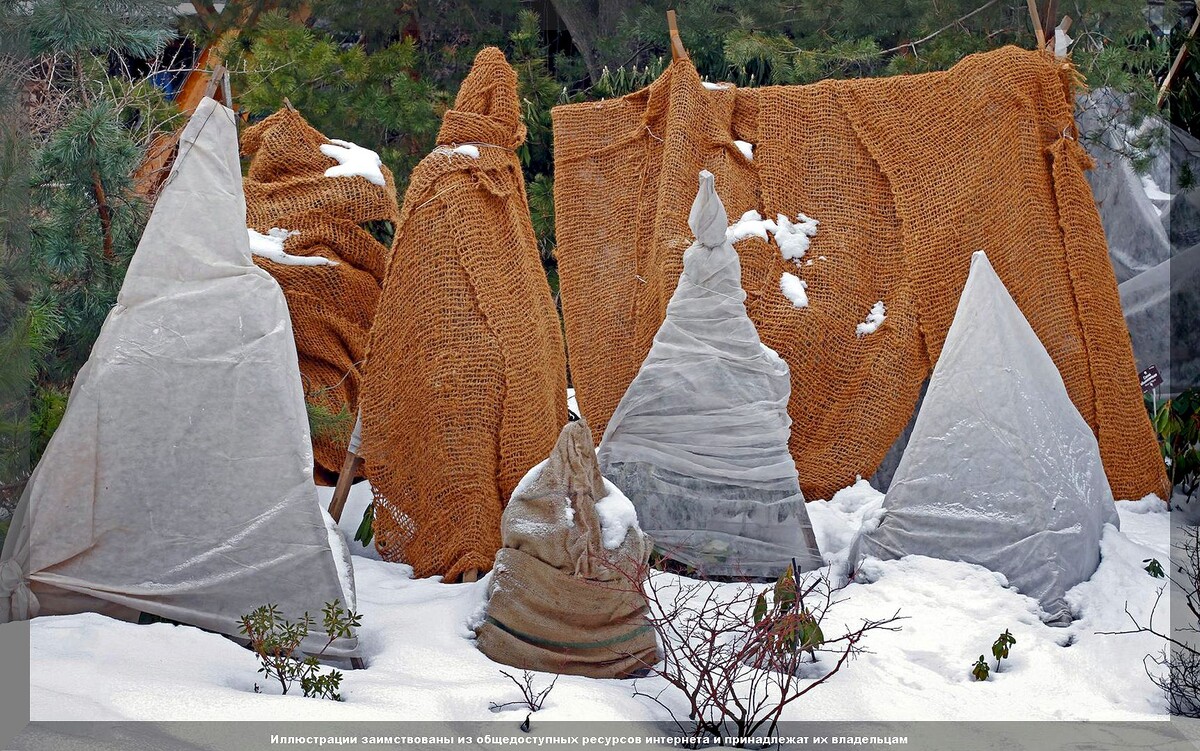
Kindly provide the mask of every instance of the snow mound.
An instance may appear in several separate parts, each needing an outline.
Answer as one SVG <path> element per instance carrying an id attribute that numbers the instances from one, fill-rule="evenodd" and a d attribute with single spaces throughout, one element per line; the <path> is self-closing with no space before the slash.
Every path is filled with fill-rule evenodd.
<path id="1" fill-rule="evenodd" d="M 610 481 L 604 478 L 604 487 L 608 494 L 594 505 L 601 524 L 602 540 L 605 549 L 614 550 L 621 546 L 629 530 L 639 530 L 636 510 L 632 502 Z"/>

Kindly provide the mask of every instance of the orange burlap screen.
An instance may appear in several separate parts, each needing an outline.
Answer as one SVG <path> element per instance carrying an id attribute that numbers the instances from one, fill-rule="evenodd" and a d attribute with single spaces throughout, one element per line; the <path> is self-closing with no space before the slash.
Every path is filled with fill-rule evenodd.
<path id="1" fill-rule="evenodd" d="M 516 149 L 524 140 L 515 73 L 497 48 L 480 52 L 439 132 L 437 149 L 420 162 L 411 175 L 371 338 L 362 404 L 364 468 L 375 490 L 375 542 L 384 558 L 411 563 L 418 577 L 442 574 L 449 582 L 470 569 L 489 570 L 500 544 L 501 511 L 521 477 L 550 452 L 567 417 L 565 359 L 558 318 L 537 248 Z"/>
<path id="2" fill-rule="evenodd" d="M 749 312 L 763 340 L 789 362 L 792 377 L 790 445 L 807 498 L 823 498 L 874 470 L 909 419 L 922 384 L 940 351 L 967 276 L 972 251 L 983 249 L 1053 358 L 1077 407 L 1096 432 L 1113 491 L 1120 499 L 1167 491 L 1164 469 L 1145 410 L 1098 213 L 1082 171 L 1091 165 L 1075 136 L 1071 68 L 1046 54 L 1009 48 L 966 58 L 949 71 L 921 75 L 751 89 L 703 87 L 691 62 L 677 61 L 650 87 L 620 99 L 554 108 L 556 231 L 562 296 L 573 386 L 597 439 L 648 351 L 680 273 L 682 253 L 692 241 L 686 221 L 699 170 L 712 171 L 731 218 L 753 208 L 770 218 L 803 212 L 821 223 L 801 264 L 783 258 L 777 246 L 755 238 L 738 243 Z M 806 282 L 809 305 L 800 309 L 781 293 L 780 277 L 787 270 Z M 887 317 L 878 331 L 858 337 L 856 327 L 881 300 Z M 752 157 L 745 156 L 734 140 L 752 144 Z"/>
<path id="3" fill-rule="evenodd" d="M 338 162 L 319 151 L 329 141 L 294 111 L 285 109 L 248 128 L 242 136 L 242 153 L 252 159 L 244 182 L 248 226 L 264 234 L 274 227 L 298 232 L 285 241 L 284 252 L 299 256 L 322 256 L 338 263 L 333 266 L 290 266 L 256 256 L 255 262 L 274 276 L 284 291 L 291 314 L 305 392 L 309 402 L 337 415 L 346 410 L 345 428 L 313 436 L 316 480 L 331 485 L 341 469 L 357 409 L 363 363 L 389 251 L 363 226 L 369 222 L 397 222 L 399 213 L 393 177 L 386 167 L 381 168 L 386 185 L 378 186 L 361 176 L 325 177 L 324 171 Z"/>

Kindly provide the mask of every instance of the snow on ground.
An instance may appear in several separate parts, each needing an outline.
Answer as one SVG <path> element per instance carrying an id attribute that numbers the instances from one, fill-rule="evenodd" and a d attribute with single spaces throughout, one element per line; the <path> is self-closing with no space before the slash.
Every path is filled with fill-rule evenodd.
<path id="1" fill-rule="evenodd" d="M 901 631 L 872 633 L 864 645 L 869 651 L 792 707 L 786 719 L 868 720 L 1059 719 L 1166 719 L 1164 702 L 1143 671 L 1142 657 L 1161 648 L 1153 636 L 1096 634 L 1129 628 L 1125 607 L 1144 618 L 1162 582 L 1144 572 L 1144 558 L 1168 562 L 1172 518 L 1157 499 L 1118 503 L 1122 529 L 1108 528 L 1102 540 L 1102 563 L 1094 576 L 1067 594 L 1078 619 L 1065 629 L 1041 624 L 1034 601 L 1002 585 L 1003 577 L 976 566 L 915 556 L 895 561 L 867 561 L 861 582 L 850 583 L 823 625 L 830 637 L 865 618 L 882 618 L 900 610 Z M 435 578 L 413 581 L 410 566 L 384 562 L 352 539 L 371 495 L 368 485 L 355 485 L 339 526 L 353 553 L 358 606 L 364 617 L 359 635 L 369 668 L 344 672 L 344 703 L 279 695 L 277 688 L 263 685 L 264 693 L 254 693 L 257 666 L 253 655 L 225 638 L 188 627 L 128 624 L 92 614 L 36 618 L 31 625 L 31 717 L 36 720 L 195 719 L 413 719 L 522 721 L 522 710 L 489 711 L 489 703 L 517 700 L 516 689 L 474 645 L 468 623 L 479 615 L 488 582 L 446 585 Z M 537 718 L 643 721 L 666 718 L 664 709 L 633 695 L 631 682 L 563 676 Z M 827 562 L 840 571 L 856 531 L 878 521 L 883 496 L 862 481 L 827 500 L 809 503 L 808 510 Z M 1010 657 L 988 681 L 977 684 L 968 675 L 979 654 L 990 656 L 990 644 L 1007 628 L 1017 638 Z M 678 710 L 682 701 L 668 691 L 662 698 Z M 656 684 L 645 678 L 638 685 L 644 692 Z M 327 504 L 331 489 L 322 489 L 321 501 Z"/>

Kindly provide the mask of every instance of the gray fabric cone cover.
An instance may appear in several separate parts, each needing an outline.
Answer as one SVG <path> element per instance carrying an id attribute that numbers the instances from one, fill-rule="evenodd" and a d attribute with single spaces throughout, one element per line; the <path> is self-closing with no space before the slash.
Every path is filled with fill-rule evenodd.
<path id="1" fill-rule="evenodd" d="M 1078 98 L 1078 122 L 1083 142 L 1097 165 L 1087 175 L 1100 213 L 1138 368 L 1156 366 L 1164 382 L 1158 391 L 1164 399 L 1200 382 L 1200 276 L 1196 254 L 1200 253 L 1200 190 L 1188 176 L 1200 174 L 1200 142 L 1183 130 L 1158 117 L 1138 117 L 1131 96 L 1103 88 Z M 1134 157 L 1144 164 L 1142 169 L 1135 168 Z"/>
<path id="2" fill-rule="evenodd" d="M 683 254 L 683 271 L 648 355 L 610 419 L 597 452 L 603 473 L 634 502 L 641 525 L 661 552 L 710 576 L 777 577 L 795 559 L 801 570 L 811 570 L 822 565 L 788 443 L 791 422 L 786 410 L 791 388 L 788 365 L 761 341 L 745 309 L 738 254 L 726 239 L 727 215 L 715 191 L 713 175 L 700 172 L 700 187 L 688 221 L 697 240 Z"/>
<path id="3" fill-rule="evenodd" d="M 1070 400 L 1058 370 L 982 252 L 972 256 L 970 273 L 908 444 L 886 495 L 879 526 L 860 535 L 852 546 L 849 563 L 856 567 L 864 556 L 891 559 L 913 554 L 978 564 L 1004 575 L 1011 586 L 1040 602 L 1046 621 L 1061 623 L 1071 620 L 1064 593 L 1093 574 L 1101 558 L 1099 543 L 1105 523 L 1119 526 L 1114 500 L 1102 466 L 1095 437 Z"/>
<path id="4" fill-rule="evenodd" d="M 351 567 L 345 543 L 319 505 L 312 477 L 313 460 L 296 351 L 286 301 L 275 280 L 250 260 L 234 113 L 210 99 L 203 100 L 182 134 L 179 154 L 131 262 L 121 293 L 74 385 L 64 418 L 27 486 L 0 559 L 0 621 L 91 610 L 134 620 L 143 612 L 236 637 L 239 616 L 272 602 L 291 620 L 308 611 L 319 620 L 322 604 L 337 599 L 352 609 L 355 604 Z M 357 638 L 339 639 L 326 654 L 349 657 L 357 652 Z M 315 633 L 303 647 L 313 649 L 326 641 Z"/>

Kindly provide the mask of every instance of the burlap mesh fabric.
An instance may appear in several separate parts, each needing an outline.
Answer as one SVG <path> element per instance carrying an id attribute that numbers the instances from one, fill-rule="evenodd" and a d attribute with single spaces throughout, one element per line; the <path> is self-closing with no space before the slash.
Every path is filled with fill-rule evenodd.
<path id="1" fill-rule="evenodd" d="M 652 542 L 642 531 L 620 519 L 610 521 L 607 530 L 597 504 L 605 502 L 613 486 L 602 477 L 590 431 L 583 420 L 567 424 L 546 461 L 535 467 L 521 483 L 503 513 L 501 528 L 504 547 L 498 551 L 489 587 L 485 619 L 476 629 L 478 647 L 494 661 L 524 669 L 601 678 L 624 678 L 646 670 L 658 661 L 655 633 L 648 619 L 648 604 L 643 589 Z"/>
<path id="2" fill-rule="evenodd" d="M 516 149 L 524 140 L 514 73 L 497 48 L 481 51 L 439 133 L 438 146 L 411 174 L 372 334 L 362 406 L 365 470 L 375 490 L 375 542 L 384 558 L 411 563 L 418 577 L 442 574 L 450 581 L 469 569 L 489 570 L 500 544 L 500 517 L 505 503 L 523 474 L 548 454 L 566 417 L 565 357 L 557 315 L 538 253 Z"/>
<path id="3" fill-rule="evenodd" d="M 322 256 L 338 263 L 333 266 L 288 266 L 255 255 L 255 262 L 274 276 L 284 291 L 291 315 L 307 401 L 335 414 L 347 411 L 346 428 L 313 435 L 316 481 L 332 485 L 343 464 L 358 401 L 370 331 L 390 250 L 364 227 L 369 222 L 397 222 L 399 212 L 392 174 L 383 166 L 385 186 L 377 186 L 361 176 L 325 177 L 324 170 L 338 163 L 318 150 L 329 141 L 294 111 L 285 109 L 246 129 L 242 138 L 242 153 L 251 159 L 245 182 L 248 226 L 264 234 L 275 227 L 299 233 L 286 239 L 284 250 L 294 256 Z"/>
<path id="4" fill-rule="evenodd" d="M 1132 353 L 1096 208 L 1082 173 L 1089 161 L 1075 140 L 1069 68 L 1045 54 L 1008 48 L 966 58 L 948 72 L 758 89 L 705 89 L 690 62 L 676 62 L 650 87 L 621 99 L 554 108 L 556 237 L 571 373 L 580 406 L 598 438 L 648 350 L 680 273 L 682 252 L 690 243 L 687 204 L 696 172 L 709 169 L 732 218 L 752 208 L 771 218 L 803 212 L 821 223 L 801 266 L 783 258 L 775 245 L 753 238 L 738 243 L 748 310 L 764 341 L 788 361 L 792 377 L 790 446 L 806 498 L 823 498 L 874 470 L 907 421 L 948 329 L 975 250 L 984 250 L 1056 363 L 1073 401 L 1096 433 L 1114 494 L 1124 499 L 1168 491 L 1165 473 L 1140 394 Z M 784 270 L 807 282 L 808 308 L 796 308 L 779 290 Z M 855 331 L 877 300 L 886 303 L 887 319 L 879 330 L 861 337 Z M 753 143 L 753 159 L 742 156 L 734 140 Z"/>

